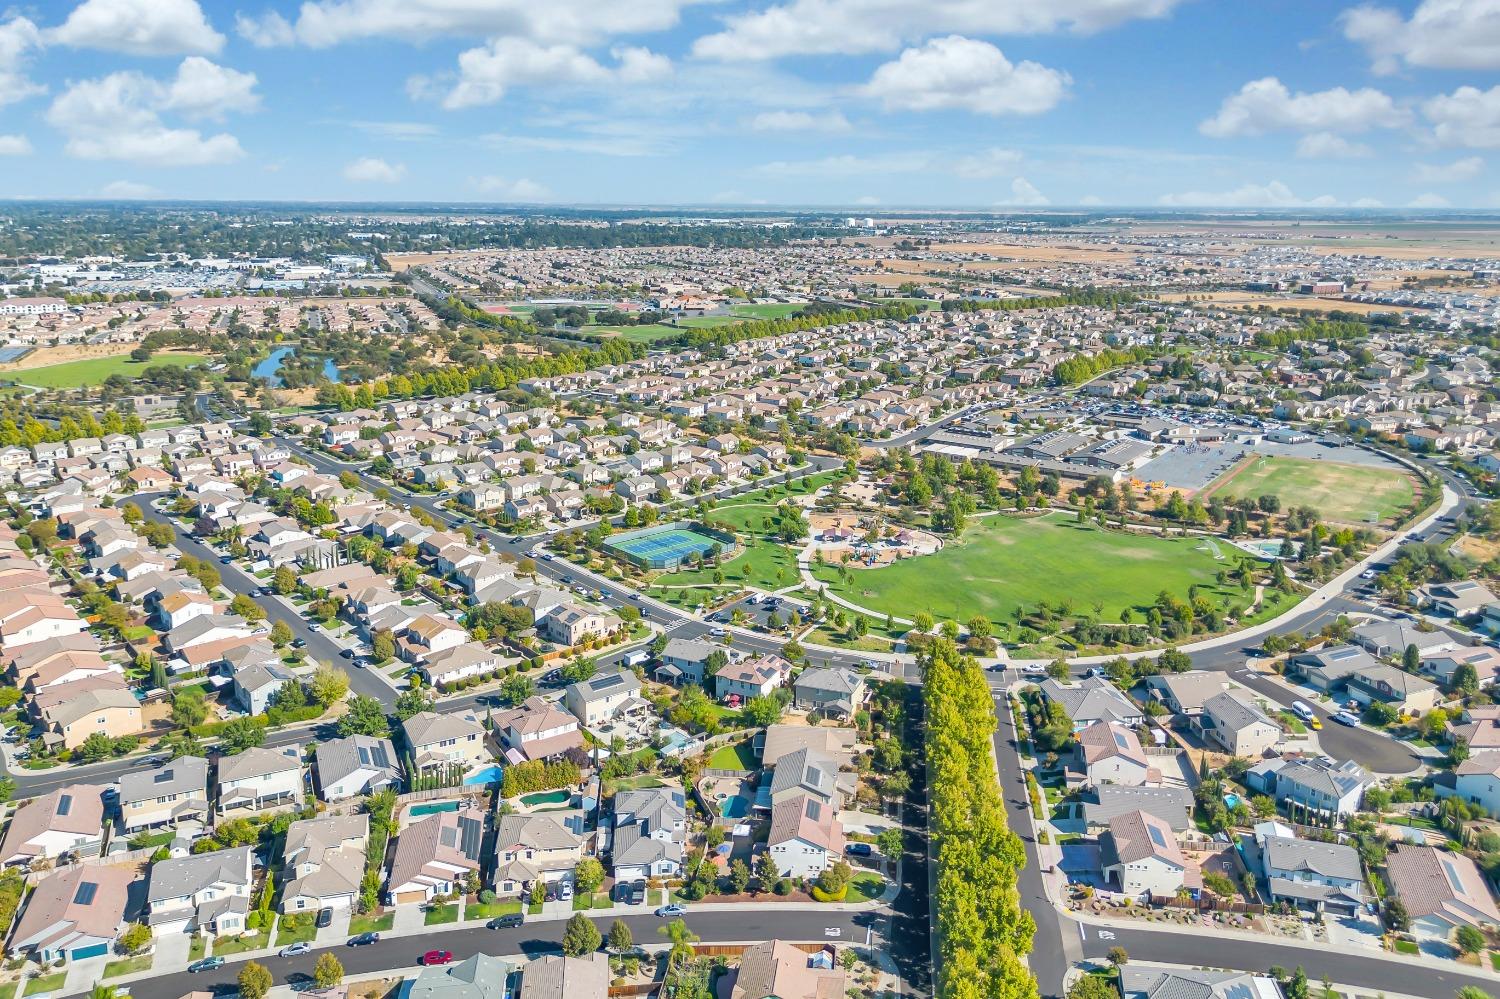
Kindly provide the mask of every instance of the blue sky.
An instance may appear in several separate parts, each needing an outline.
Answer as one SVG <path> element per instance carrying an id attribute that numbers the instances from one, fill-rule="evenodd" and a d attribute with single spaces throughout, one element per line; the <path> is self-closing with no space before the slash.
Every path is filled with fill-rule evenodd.
<path id="1" fill-rule="evenodd" d="M 1500 0 L 1253 0 L 304 0 L 36 0 L 0 9 L 0 197 L 138 197 L 527 203 L 944 206 L 1500 207 Z"/>

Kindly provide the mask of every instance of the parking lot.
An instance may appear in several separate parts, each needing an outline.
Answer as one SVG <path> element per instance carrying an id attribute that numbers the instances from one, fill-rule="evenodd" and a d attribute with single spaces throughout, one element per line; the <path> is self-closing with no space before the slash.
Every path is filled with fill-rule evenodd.
<path id="1" fill-rule="evenodd" d="M 799 601 L 784 597 L 759 597 L 752 595 L 721 608 L 712 618 L 719 623 L 727 623 L 737 609 L 744 612 L 747 626 L 769 628 L 769 620 L 774 613 L 784 624 L 791 613 L 805 615 L 808 610 L 808 605 Z"/>

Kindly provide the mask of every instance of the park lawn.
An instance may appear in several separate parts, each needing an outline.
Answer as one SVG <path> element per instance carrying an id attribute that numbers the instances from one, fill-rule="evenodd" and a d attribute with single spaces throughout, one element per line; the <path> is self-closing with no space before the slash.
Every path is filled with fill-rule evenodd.
<path id="1" fill-rule="evenodd" d="M 723 574 L 723 584 L 714 584 L 714 568 L 688 569 L 662 574 L 654 579 L 653 583 L 660 586 L 722 586 L 731 590 L 742 586 L 755 586 L 768 591 L 795 584 L 799 579 L 795 552 L 782 543 L 741 532 L 742 551 L 734 557 L 720 564 L 719 569 Z"/>
<path id="2" fill-rule="evenodd" d="M 444 903 L 430 906 L 425 914 L 424 925 L 431 926 L 458 922 L 459 915 L 459 906 L 455 903 Z"/>
<path id="3" fill-rule="evenodd" d="M 584 332 L 615 336 L 634 342 L 649 343 L 681 335 L 682 330 L 659 324 L 624 326 L 591 325 L 584 328 Z"/>
<path id="4" fill-rule="evenodd" d="M 1193 584 L 1216 591 L 1216 572 L 1233 567 L 1233 549 L 1199 538 L 1166 538 L 1109 531 L 1059 515 L 1025 518 L 1000 515 L 977 520 L 957 543 L 950 542 L 934 555 L 913 557 L 876 569 L 848 569 L 848 583 L 835 565 L 815 566 L 812 571 L 831 591 L 875 612 L 908 617 L 925 608 L 939 618 L 964 622 L 979 613 L 1002 625 L 1009 625 L 1014 611 L 1045 601 L 1054 607 L 1069 600 L 1075 613 L 1090 613 L 1099 604 L 1098 620 L 1114 622 L 1128 605 L 1139 621 L 1162 589 L 1184 600 Z M 1215 549 L 1226 556 L 1216 561 Z"/>
<path id="5" fill-rule="evenodd" d="M 695 316 L 679 318 L 674 321 L 677 326 L 689 328 L 711 328 L 736 324 L 742 320 L 733 316 Z"/>
<path id="6" fill-rule="evenodd" d="M 504 900 L 486 904 L 477 902 L 466 905 L 464 912 L 464 918 L 468 920 L 493 918 L 505 915 L 518 914 L 522 912 L 522 903 L 518 900 Z"/>
<path id="7" fill-rule="evenodd" d="M 139 956 L 126 958 L 110 962 L 105 965 L 102 977 L 106 979 L 148 970 L 152 967 L 153 959 L 153 954 L 144 954 Z"/>
<path id="8" fill-rule="evenodd" d="M 6 373 L 6 377 L 24 384 L 45 388 L 67 388 L 85 385 L 98 385 L 114 374 L 121 374 L 128 378 L 136 378 L 147 368 L 159 365 L 184 367 L 200 363 L 207 359 L 205 355 L 188 353 L 159 354 L 144 362 L 133 362 L 128 353 L 109 357 L 90 358 L 15 372 Z"/>
<path id="9" fill-rule="evenodd" d="M 738 743 L 726 745 L 714 752 L 710 758 L 709 767 L 716 769 L 753 771 L 759 766 L 750 739 Z"/>
<path id="10" fill-rule="evenodd" d="M 1377 524 L 1393 521 L 1414 502 L 1414 489 L 1411 477 L 1398 469 L 1289 457 L 1260 455 L 1227 472 L 1212 486 L 1210 494 L 1225 497 L 1257 497 L 1268 494 L 1279 496 L 1283 510 L 1296 506 L 1311 507 L 1329 521 L 1352 524 Z"/>
<path id="11" fill-rule="evenodd" d="M 807 303 L 761 303 L 736 305 L 729 307 L 732 315 L 749 319 L 775 319 L 786 318 L 806 308 Z"/>
<path id="12" fill-rule="evenodd" d="M 852 651 L 889 652 L 893 651 L 893 641 L 876 634 L 876 630 L 883 630 L 883 620 L 866 618 L 871 624 L 871 631 L 864 635 L 851 640 L 847 628 L 835 629 L 825 625 L 818 625 L 801 640 L 803 645 L 814 644 Z"/>
<path id="13" fill-rule="evenodd" d="M 387 912 L 380 915 L 356 915 L 351 917 L 349 925 L 349 931 L 351 935 L 368 932 L 380 932 L 390 930 L 394 923 L 394 912 Z"/>
<path id="14" fill-rule="evenodd" d="M 24 994 L 26 996 L 55 992 L 63 988 L 66 980 L 66 971 L 61 971 L 50 975 L 40 976 L 32 979 L 27 983 Z"/>

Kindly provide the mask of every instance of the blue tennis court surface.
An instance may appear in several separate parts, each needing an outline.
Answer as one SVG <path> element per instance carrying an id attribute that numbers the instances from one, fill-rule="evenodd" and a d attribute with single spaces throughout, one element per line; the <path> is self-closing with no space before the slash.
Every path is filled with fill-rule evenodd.
<path id="1" fill-rule="evenodd" d="M 674 527 L 654 532 L 626 535 L 607 541 L 605 546 L 616 551 L 638 565 L 654 569 L 673 569 L 694 558 L 707 556 L 716 549 L 721 552 L 731 546 L 706 534 L 686 528 Z"/>

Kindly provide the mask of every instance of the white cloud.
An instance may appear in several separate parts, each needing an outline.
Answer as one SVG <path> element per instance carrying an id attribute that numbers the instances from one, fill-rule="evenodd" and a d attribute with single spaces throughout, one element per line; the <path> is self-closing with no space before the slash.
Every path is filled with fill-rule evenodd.
<path id="1" fill-rule="evenodd" d="M 35 24 L 27 18 L 16 16 L 0 24 L 0 107 L 43 93 L 45 88 L 29 79 L 24 72 L 25 58 L 31 50 L 40 47 L 41 41 L 40 33 Z"/>
<path id="2" fill-rule="evenodd" d="M 1099 197 L 1095 195 L 1086 195 L 1078 199 L 1078 204 L 1082 206 L 1097 206 L 1103 204 L 1103 200 Z"/>
<path id="3" fill-rule="evenodd" d="M 49 39 L 70 46 L 152 56 L 218 52 L 226 40 L 208 22 L 197 0 L 84 0 L 60 26 L 48 32 Z"/>
<path id="4" fill-rule="evenodd" d="M 1435 138 L 1440 144 L 1473 148 L 1500 148 L 1500 85 L 1483 92 L 1472 86 L 1461 86 L 1451 94 L 1432 97 L 1422 105 L 1423 114 L 1432 125 Z"/>
<path id="5" fill-rule="evenodd" d="M 1369 157 L 1373 155 L 1373 150 L 1367 145 L 1349 140 L 1341 136 L 1327 132 L 1314 132 L 1302 137 L 1297 144 L 1296 155 L 1301 158 L 1322 159 L 1344 159 Z"/>
<path id="6" fill-rule="evenodd" d="M 190 119 L 220 119 L 224 114 L 255 109 L 259 101 L 253 92 L 256 77 L 220 67 L 200 57 L 189 57 L 180 65 L 177 76 L 168 83 L 130 70 L 71 84 L 51 105 L 46 114 L 48 122 L 66 136 L 66 152 L 75 158 L 121 160 L 159 166 L 191 166 L 229 163 L 245 155 L 236 138 L 227 133 L 206 136 L 195 129 L 168 126 L 162 119 L 162 113 L 173 112 Z"/>
<path id="7" fill-rule="evenodd" d="M 628 157 L 647 157 L 664 155 L 670 151 L 668 144 L 654 141 L 642 136 L 549 136 L 490 133 L 480 137 L 484 142 L 511 150 L 529 150 L 554 153 L 562 152 L 601 156 Z"/>
<path id="8" fill-rule="evenodd" d="M 241 14 L 237 19 L 237 31 L 257 46 L 299 43 L 314 47 L 326 47 L 353 40 L 379 38 L 418 42 L 441 36 L 508 36 L 555 43 L 590 44 L 612 37 L 661 31 L 676 26 L 682 8 L 695 0 L 550 0 L 546 4 L 527 0 L 303 0 L 293 21 L 271 9 L 258 16 Z"/>
<path id="9" fill-rule="evenodd" d="M 731 61 L 771 59 L 798 54 L 854 54 L 889 51 L 922 38 L 943 33 L 986 35 L 1038 34 L 1067 30 L 1082 33 L 1100 31 L 1132 20 L 1167 16 L 1182 0 L 1052 0 L 1043 4 L 1032 0 L 927 0 L 921 3 L 886 0 L 791 0 L 759 10 L 725 17 L 725 30 L 697 39 L 692 50 L 699 57 Z"/>
<path id="10" fill-rule="evenodd" d="M 25 135 L 17 134 L 0 134 L 0 156 L 22 156 L 31 154 L 33 150 L 30 141 Z"/>
<path id="11" fill-rule="evenodd" d="M 811 132 L 838 133 L 851 131 L 852 126 L 841 112 L 835 110 L 824 113 L 788 110 L 776 110 L 758 113 L 748 121 L 748 128 L 758 132 Z"/>
<path id="12" fill-rule="evenodd" d="M 391 164 L 380 158 L 363 157 L 347 163 L 342 172 L 347 180 L 360 183 L 380 183 L 387 184 L 399 182 L 405 176 L 406 170 L 404 164 Z"/>
<path id="13" fill-rule="evenodd" d="M 1356 208 L 1380 208 L 1384 207 L 1383 202 L 1377 199 L 1367 197 L 1363 197 L 1351 202 L 1351 207 Z"/>
<path id="14" fill-rule="evenodd" d="M 1407 20 L 1397 9 L 1369 4 L 1346 10 L 1341 16 L 1345 37 L 1364 46 L 1376 73 L 1387 74 L 1397 72 L 1402 65 L 1449 69 L 1491 70 L 1500 69 L 1500 5 L 1491 0 L 1422 0 Z"/>
<path id="15" fill-rule="evenodd" d="M 869 195 L 865 195 L 856 199 L 854 203 L 859 206 L 875 206 L 881 204 L 881 199 L 875 196 Z"/>
<path id="16" fill-rule="evenodd" d="M 909 153 L 897 152 L 864 157 L 847 154 L 830 156 L 815 160 L 795 161 L 775 161 L 763 164 L 755 168 L 759 173 L 783 177 L 813 177 L 842 178 L 860 176 L 910 173 L 924 171 L 931 165 L 931 157 L 925 153 Z"/>
<path id="17" fill-rule="evenodd" d="M 998 48 L 988 42 L 953 35 L 929 40 L 923 47 L 906 49 L 897 59 L 879 66 L 861 92 L 882 102 L 887 109 L 921 111 L 955 108 L 989 115 L 1041 113 L 1051 109 L 1061 100 L 1072 80 L 1068 74 L 1030 61 L 1012 64 Z"/>
<path id="18" fill-rule="evenodd" d="M 146 184 L 127 180 L 116 180 L 105 185 L 100 192 L 100 197 L 125 200 L 143 199 L 153 197 L 159 193 L 156 188 Z"/>
<path id="19" fill-rule="evenodd" d="M 436 125 L 424 122 L 380 121 L 348 121 L 342 123 L 368 135 L 401 141 L 415 141 L 433 137 L 440 133 Z"/>
<path id="20" fill-rule="evenodd" d="M 470 185 L 482 193 L 502 201 L 525 202 L 534 202 L 546 200 L 551 194 L 546 187 L 528 179 L 521 178 L 513 180 L 493 175 L 488 175 L 470 179 Z"/>
<path id="21" fill-rule="evenodd" d="M 1484 160 L 1477 156 L 1468 156 L 1447 164 L 1417 164 L 1416 177 L 1422 183 L 1458 183 L 1474 179 L 1484 170 L 1485 164 Z"/>
<path id="22" fill-rule="evenodd" d="M 1042 206 L 1050 204 L 1050 200 L 1032 184 L 1023 177 L 1017 177 L 1012 180 L 1010 197 L 997 203 L 1002 204 L 1024 206 Z"/>
<path id="23" fill-rule="evenodd" d="M 1337 200 L 1328 194 L 1310 199 L 1299 198 L 1281 181 L 1272 181 L 1266 185 L 1246 184 L 1229 191 L 1219 192 L 1192 191 L 1165 195 L 1158 200 L 1161 205 L 1184 207 L 1328 207 L 1338 205 Z"/>
<path id="24" fill-rule="evenodd" d="M 1225 100 L 1216 114 L 1199 125 L 1200 133 L 1214 137 L 1256 136 L 1278 130 L 1313 132 L 1360 132 L 1377 127 L 1392 127 L 1404 123 L 1406 115 L 1387 94 L 1372 88 L 1351 91 L 1343 87 L 1309 93 L 1293 93 L 1275 76 L 1248 82 L 1235 94 Z"/>
<path id="25" fill-rule="evenodd" d="M 1447 199 L 1435 193 L 1427 192 L 1416 196 L 1407 206 L 1411 208 L 1448 208 L 1450 204 Z"/>
<path id="26" fill-rule="evenodd" d="M 486 45 L 463 52 L 458 56 L 458 82 L 441 98 L 444 108 L 455 109 L 494 103 L 500 100 L 510 88 L 519 85 L 601 85 L 613 82 L 638 83 L 670 74 L 670 60 L 644 49 L 627 48 L 614 51 L 617 66 L 607 67 L 572 44 L 545 45 L 521 38 L 508 37 L 495 39 Z M 418 97 L 434 90 L 434 81 L 414 76 L 408 87 Z"/>
<path id="27" fill-rule="evenodd" d="M 989 148 L 973 154 L 963 156 L 953 162 L 953 172 L 958 176 L 970 179 L 984 179 L 1000 176 L 1014 175 L 1022 162 L 1022 154 L 1018 151 L 1001 148 Z"/>
<path id="28" fill-rule="evenodd" d="M 258 78 L 253 74 L 218 65 L 200 56 L 190 56 L 183 61 L 168 91 L 165 107 L 178 112 L 191 119 L 222 120 L 226 114 L 256 111 L 260 105 L 260 97 L 254 91 Z"/>

